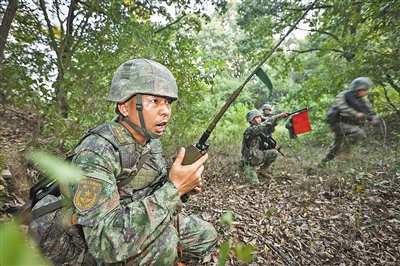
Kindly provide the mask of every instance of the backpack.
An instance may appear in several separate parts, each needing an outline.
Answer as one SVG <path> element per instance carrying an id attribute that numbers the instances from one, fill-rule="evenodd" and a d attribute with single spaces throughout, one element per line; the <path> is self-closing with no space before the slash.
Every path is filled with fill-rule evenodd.
<path id="1" fill-rule="evenodd" d="M 339 121 L 340 119 L 340 111 L 335 108 L 330 108 L 326 113 L 325 118 L 325 122 L 330 125 L 331 125 Z"/>

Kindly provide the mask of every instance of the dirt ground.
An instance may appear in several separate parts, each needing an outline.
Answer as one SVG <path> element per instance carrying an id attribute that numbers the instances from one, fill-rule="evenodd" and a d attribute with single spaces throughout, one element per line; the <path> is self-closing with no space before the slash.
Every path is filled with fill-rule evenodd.
<path id="1" fill-rule="evenodd" d="M 231 249 L 226 265 L 396 265 L 400 265 L 400 191 L 399 138 L 393 137 L 392 132 L 400 132 L 400 118 L 393 117 L 386 120 L 386 129 L 379 128 L 368 129 L 368 134 L 374 136 L 369 142 L 353 147 L 354 160 L 348 161 L 338 158 L 324 168 L 316 167 L 326 152 L 327 147 L 317 145 L 305 148 L 303 144 L 295 141 L 284 145 L 285 156 L 279 156 L 271 167 L 271 178 L 261 178 L 261 186 L 254 186 L 245 181 L 243 175 L 237 165 L 240 147 L 227 147 L 223 150 L 216 148 L 210 150 L 204 177 L 205 186 L 201 194 L 192 197 L 185 205 L 185 209 L 192 212 L 213 224 L 219 233 L 218 247 L 225 242 L 229 242 Z M 5 174 L 0 181 L 1 204 L 20 205 L 24 204 L 28 198 L 28 189 L 37 176 L 38 171 L 23 158 L 23 150 L 31 145 L 29 141 L 34 137 L 37 118 L 35 114 L 9 108 L 1 111 L 0 132 L 2 171 L 9 170 L 11 177 Z M 234 255 L 233 248 L 239 244 L 252 245 L 255 249 L 252 262 L 243 262 Z M 219 252 L 217 248 L 212 254 L 197 262 L 193 261 L 186 265 L 217 265 Z M 220 226 L 221 219 L 229 210 L 234 218 L 231 226 Z M 2 212 L 0 216 L 2 221 L 11 217 Z M 48 140 L 49 136 L 37 138 L 39 142 Z M 229 148 L 230 153 L 225 152 Z"/>

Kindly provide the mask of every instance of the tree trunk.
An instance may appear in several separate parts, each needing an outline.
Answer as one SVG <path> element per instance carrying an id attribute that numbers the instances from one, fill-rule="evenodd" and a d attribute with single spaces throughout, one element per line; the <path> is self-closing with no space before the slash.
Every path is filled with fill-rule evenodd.
<path id="1" fill-rule="evenodd" d="M 11 25 L 13 19 L 18 7 L 19 1 L 20 0 L 9 0 L 9 4 L 8 5 L 2 21 L 2 24 L 0 26 L 0 90 L 2 101 L 3 106 L 4 104 L 7 96 L 4 89 L 3 76 L 2 69 L 3 71 L 3 63 L 4 51 L 7 38 Z"/>

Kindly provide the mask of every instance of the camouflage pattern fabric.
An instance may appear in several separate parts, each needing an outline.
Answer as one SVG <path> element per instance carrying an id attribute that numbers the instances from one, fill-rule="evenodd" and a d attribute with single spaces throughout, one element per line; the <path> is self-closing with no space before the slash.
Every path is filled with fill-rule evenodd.
<path id="1" fill-rule="evenodd" d="M 349 151 L 352 145 L 365 139 L 366 137 L 365 131 L 361 128 L 359 126 L 345 123 L 338 122 L 334 124 L 330 125 L 330 130 L 331 129 L 335 136 L 334 141 L 329 150 L 329 151 L 324 160 L 326 162 L 332 160 L 335 156 L 340 155 L 341 151 L 345 150 Z"/>
<path id="2" fill-rule="evenodd" d="M 272 116 L 265 117 L 265 120 L 261 123 L 265 123 L 265 125 L 267 125 L 262 128 L 262 132 L 264 132 L 267 136 L 272 134 L 275 130 L 275 126 L 276 127 L 278 123 L 278 118 L 277 120 L 276 115 L 272 115 Z"/>
<path id="3" fill-rule="evenodd" d="M 338 94 L 335 99 L 332 108 L 339 110 L 341 116 L 346 117 L 355 117 L 355 116 L 358 112 L 348 104 L 345 98 L 346 93 L 350 91 L 349 90 L 345 90 Z M 367 107 L 368 110 L 373 110 L 371 103 L 368 101 L 366 97 L 364 97 L 356 99 L 359 105 Z M 375 113 L 373 119 L 377 119 L 377 117 Z"/>
<path id="4" fill-rule="evenodd" d="M 142 94 L 148 94 L 170 98 L 175 100 L 178 99 L 178 88 L 175 79 L 170 71 L 166 67 L 159 63 L 148 59 L 133 59 L 122 64 L 116 71 L 113 78 L 110 89 L 108 100 L 112 102 L 124 102 L 134 95 L 139 93 Z"/>
<path id="5" fill-rule="evenodd" d="M 287 120 L 285 124 L 285 128 L 287 128 L 289 135 L 290 138 L 292 139 L 296 139 L 297 137 L 297 136 L 294 131 L 293 123 L 292 122 L 292 116 L 293 118 L 292 114 Z"/>
<path id="6" fill-rule="evenodd" d="M 242 145 L 242 152 L 241 163 L 243 167 L 252 168 L 245 171 L 248 172 L 248 179 L 255 183 L 259 180 L 254 179 L 254 175 L 251 171 L 258 173 L 260 167 L 264 168 L 268 168 L 276 159 L 278 152 L 274 149 L 263 150 L 264 144 L 260 136 L 259 136 L 262 131 L 266 134 L 270 132 L 276 126 L 277 122 L 276 116 L 272 116 L 267 120 L 257 125 L 250 125 L 245 131 L 243 136 Z"/>
<path id="7" fill-rule="evenodd" d="M 120 155 L 110 142 L 98 135 L 90 135 L 76 148 L 73 162 L 81 168 L 86 174 L 78 178 L 78 182 L 69 185 L 70 191 L 73 196 L 73 219 L 81 229 L 85 244 L 84 249 L 67 246 L 67 250 L 61 251 L 56 245 L 62 231 L 58 220 L 54 219 L 52 230 L 60 234 L 36 234 L 36 241 L 49 244 L 41 247 L 56 264 L 66 263 L 76 265 L 174 265 L 178 258 L 178 243 L 182 245 L 184 258 L 200 258 L 206 255 L 215 246 L 217 239 L 217 234 L 212 225 L 194 216 L 181 212 L 180 226 L 181 240 L 173 223 L 183 207 L 177 190 L 173 183 L 168 181 L 160 188 L 150 195 L 157 186 L 159 181 L 166 178 L 167 172 L 162 153 L 161 142 L 157 140 L 152 140 L 144 146 L 139 145 L 125 127 L 113 121 L 113 126 L 118 127 L 135 151 L 132 155 L 137 162 L 145 152 L 150 152 L 149 158 L 142 168 L 146 173 L 146 181 L 150 173 L 154 181 L 147 187 L 139 190 L 135 189 L 134 181 L 118 189 L 117 182 L 119 178 L 127 178 L 124 173 L 142 175 L 140 170 L 137 174 L 137 169 L 122 169 Z M 35 220 L 35 224 L 31 231 L 37 231 L 41 224 L 41 219 L 51 219 L 54 214 L 50 213 Z M 69 255 L 65 259 L 60 257 L 55 261 L 50 253 L 56 251 L 60 253 Z M 37 239 L 41 236 L 47 239 Z"/>
<path id="8" fill-rule="evenodd" d="M 350 147 L 366 138 L 365 131 L 360 127 L 364 122 L 365 118 L 361 119 L 357 119 L 356 116 L 358 112 L 348 104 L 345 98 L 345 94 L 349 92 L 349 89 L 338 94 L 335 99 L 332 108 L 340 112 L 339 120 L 329 123 L 329 127 L 334 134 L 335 135 L 333 144 L 332 144 L 328 153 L 322 162 L 327 162 L 331 160 L 336 156 L 340 154 L 342 150 L 350 151 Z M 356 99 L 359 104 L 368 108 L 368 110 L 373 110 L 371 105 L 365 96 L 361 98 Z M 374 115 L 373 119 L 377 119 L 376 115 Z"/>
<path id="9" fill-rule="evenodd" d="M 270 113 L 268 114 L 262 113 L 261 117 L 262 121 L 264 121 L 268 119 L 274 115 L 275 114 Z"/>

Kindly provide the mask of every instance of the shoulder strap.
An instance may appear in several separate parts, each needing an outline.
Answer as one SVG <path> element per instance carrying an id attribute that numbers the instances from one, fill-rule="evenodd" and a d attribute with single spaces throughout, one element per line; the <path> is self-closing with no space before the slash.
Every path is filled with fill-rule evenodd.
<path id="1" fill-rule="evenodd" d="M 56 201 L 49 204 L 36 209 L 22 217 L 22 222 L 25 223 L 29 224 L 31 222 L 35 219 L 46 214 L 56 210 L 63 207 L 71 204 L 70 200 L 66 198 L 62 198 L 62 199 Z"/>

